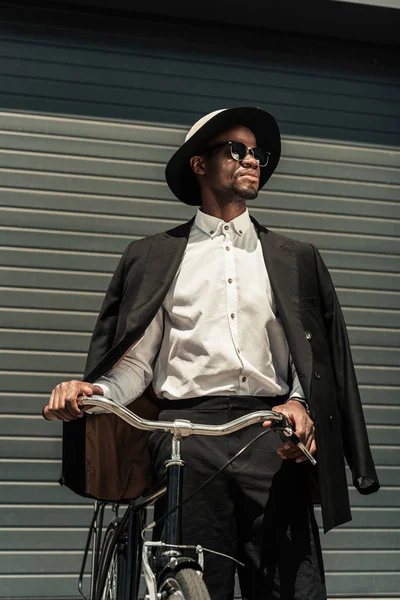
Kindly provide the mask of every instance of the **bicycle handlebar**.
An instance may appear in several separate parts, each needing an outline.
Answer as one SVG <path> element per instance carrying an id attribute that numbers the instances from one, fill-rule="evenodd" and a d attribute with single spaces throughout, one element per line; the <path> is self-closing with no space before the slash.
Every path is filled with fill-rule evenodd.
<path id="1" fill-rule="evenodd" d="M 280 424 L 280 428 L 289 440 L 296 444 L 310 462 L 315 466 L 316 460 L 301 441 L 290 426 L 286 417 L 281 413 L 269 410 L 250 413 L 221 425 L 213 425 L 193 423 L 185 419 L 177 419 L 171 422 L 165 421 L 154 421 L 141 418 L 123 405 L 103 396 L 94 395 L 90 397 L 84 396 L 81 400 L 81 405 L 94 406 L 99 407 L 115 414 L 132 426 L 139 429 L 150 431 L 160 430 L 172 433 L 175 439 L 186 437 L 193 434 L 197 435 L 218 436 L 226 435 L 242 429 L 250 425 L 266 421 L 271 421 L 276 425 Z"/>
<path id="2" fill-rule="evenodd" d="M 176 436 L 185 437 L 193 434 L 197 435 L 220 436 L 227 435 L 253 424 L 266 421 L 271 421 L 275 423 L 280 423 L 283 429 L 288 428 L 288 423 L 286 417 L 281 413 L 273 411 L 259 411 L 247 414 L 227 423 L 220 425 L 197 424 L 184 419 L 178 419 L 172 422 L 164 421 L 153 421 L 141 418 L 123 405 L 103 396 L 93 395 L 94 396 L 81 398 L 81 404 L 91 406 L 99 407 L 115 414 L 132 426 L 139 429 L 150 431 L 160 430 L 170 432 Z"/>

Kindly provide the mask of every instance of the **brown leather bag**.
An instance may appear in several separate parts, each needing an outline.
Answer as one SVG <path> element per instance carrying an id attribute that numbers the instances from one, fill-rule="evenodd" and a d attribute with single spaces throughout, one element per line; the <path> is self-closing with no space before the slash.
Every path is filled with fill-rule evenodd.
<path id="1" fill-rule="evenodd" d="M 150 464 L 147 441 L 151 433 L 134 428 L 114 414 L 87 414 L 84 418 L 64 424 L 63 447 L 63 470 L 60 482 L 80 495 L 115 502 L 132 499 L 141 495 L 151 484 Z M 144 419 L 157 420 L 160 410 L 152 398 L 152 390 L 148 390 L 127 407 Z"/>

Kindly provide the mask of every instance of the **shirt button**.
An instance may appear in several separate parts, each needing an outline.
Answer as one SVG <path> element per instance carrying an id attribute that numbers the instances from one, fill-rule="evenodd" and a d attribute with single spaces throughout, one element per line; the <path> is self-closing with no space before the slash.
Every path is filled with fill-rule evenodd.
<path id="1" fill-rule="evenodd" d="M 214 231 L 210 231 L 210 235 L 213 235 L 214 233 Z"/>
<path id="2" fill-rule="evenodd" d="M 226 246 L 226 251 L 229 251 L 230 249 L 230 247 L 228 246 Z"/>
<path id="3" fill-rule="evenodd" d="M 224 230 L 229 230 L 229 226 L 227 225 L 225 225 L 224 228 Z"/>
<path id="4" fill-rule="evenodd" d="M 247 381 L 247 377 L 243 376 L 245 377 L 242 377 L 242 382 L 246 382 Z"/>
<path id="5" fill-rule="evenodd" d="M 321 377 L 320 373 L 316 371 L 314 373 L 314 377 L 319 380 Z"/>
<path id="6" fill-rule="evenodd" d="M 305 336 L 307 340 L 311 340 L 312 338 L 312 333 L 309 331 L 305 331 Z"/>
<path id="7" fill-rule="evenodd" d="M 230 284 L 234 281 L 230 278 L 228 280 L 229 285 Z"/>
<path id="8" fill-rule="evenodd" d="M 237 231 L 240 233 L 238 234 L 242 234 L 243 233 L 242 230 Z"/>
<path id="9" fill-rule="evenodd" d="M 235 314 L 233 312 L 231 315 L 232 320 L 233 319 L 235 318 Z"/>

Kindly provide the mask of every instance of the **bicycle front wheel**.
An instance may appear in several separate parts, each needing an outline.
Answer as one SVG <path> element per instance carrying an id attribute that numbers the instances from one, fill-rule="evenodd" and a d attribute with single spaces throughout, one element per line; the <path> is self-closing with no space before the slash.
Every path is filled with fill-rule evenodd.
<path id="1" fill-rule="evenodd" d="M 183 569 L 176 573 L 171 573 L 164 578 L 158 590 L 161 594 L 161 598 L 166 600 L 171 597 L 175 600 L 211 600 L 209 593 L 201 576 L 198 572 L 192 569 Z"/>

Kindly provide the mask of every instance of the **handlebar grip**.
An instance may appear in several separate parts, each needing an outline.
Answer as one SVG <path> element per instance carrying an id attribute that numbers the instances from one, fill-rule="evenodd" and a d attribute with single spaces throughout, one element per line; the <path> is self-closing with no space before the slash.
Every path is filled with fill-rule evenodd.
<path id="1" fill-rule="evenodd" d="M 282 414 L 282 421 L 279 423 L 274 421 L 271 425 L 271 428 L 277 427 L 282 430 L 287 439 L 296 445 L 314 467 L 317 463 L 317 461 L 304 445 L 294 431 L 290 425 L 286 416 Z"/>

